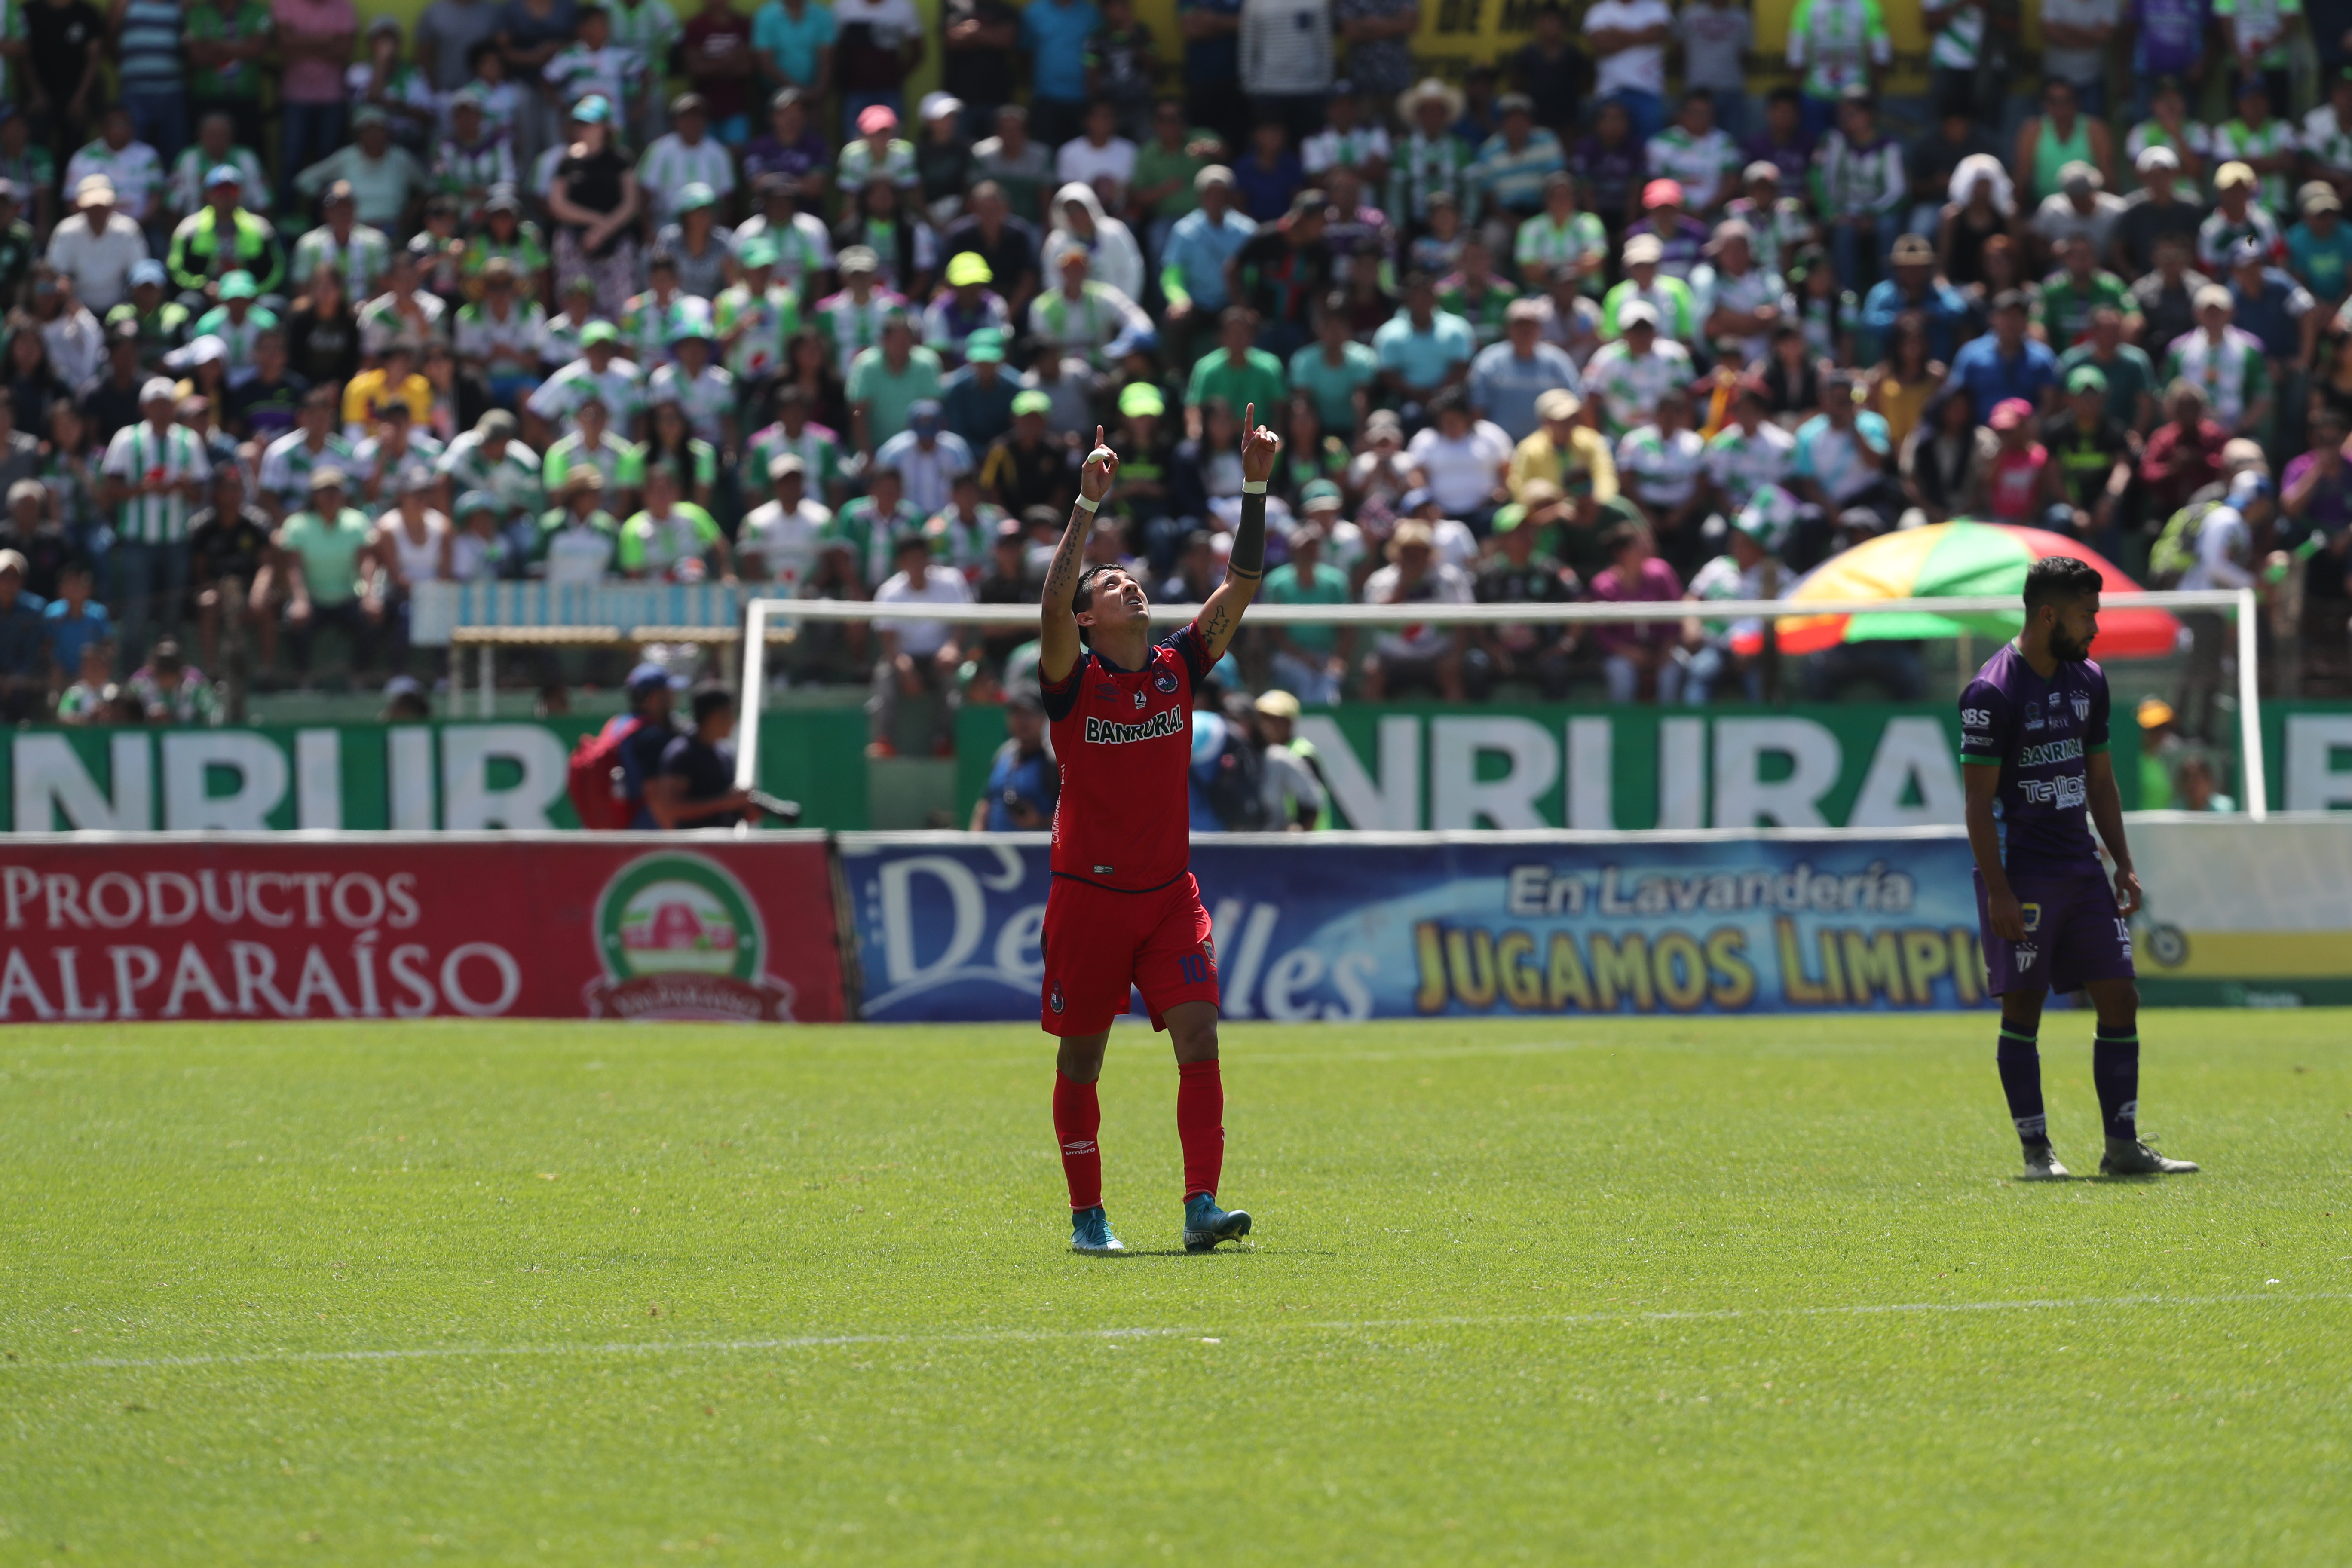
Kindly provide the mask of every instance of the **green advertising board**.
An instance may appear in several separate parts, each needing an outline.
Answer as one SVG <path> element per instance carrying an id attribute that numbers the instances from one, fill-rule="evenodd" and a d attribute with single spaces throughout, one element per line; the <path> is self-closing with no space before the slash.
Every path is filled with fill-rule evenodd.
<path id="1" fill-rule="evenodd" d="M 8 830 L 383 829 L 571 828 L 579 825 L 566 793 L 569 756 L 580 737 L 602 726 L 595 718 L 560 718 L 542 721 L 205 728 L 25 729 L 0 741 L 0 800 Z M 866 720 L 860 709 L 785 710 L 763 716 L 761 786 L 804 805 L 803 826 L 845 830 L 866 826 Z"/>
<path id="2" fill-rule="evenodd" d="M 1559 706 L 1399 704 L 1307 710 L 1298 733 L 1314 745 L 1333 795 L 1336 826 L 1396 831 L 1472 828 L 1634 830 L 1660 827 L 1834 826 L 1887 827 L 1957 824 L 1962 816 L 1957 709 L 1943 706 L 1832 704 L 1769 709 L 1588 709 Z M 1005 739 L 1002 709 L 967 709 L 962 715 L 958 754 L 960 822 L 983 790 L 992 752 Z M 2126 722 L 2114 731 L 2116 773 L 2126 809 L 2138 805 L 2137 731 Z"/>

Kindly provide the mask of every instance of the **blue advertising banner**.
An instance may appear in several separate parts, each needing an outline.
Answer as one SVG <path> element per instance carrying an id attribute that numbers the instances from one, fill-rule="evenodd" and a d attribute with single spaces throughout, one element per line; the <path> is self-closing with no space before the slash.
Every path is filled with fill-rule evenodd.
<path id="1" fill-rule="evenodd" d="M 1958 830 L 1909 832 L 1200 836 L 1192 860 L 1213 921 L 1225 1016 L 1285 1021 L 1480 1015 L 1722 1014 L 1979 1007 L 1985 1004 L 1969 852 Z M 862 974 L 862 1018 L 887 1022 L 1019 1020 L 1037 1017 L 1043 963 L 1037 947 L 1050 881 L 1046 836 L 845 835 L 837 839 Z"/>

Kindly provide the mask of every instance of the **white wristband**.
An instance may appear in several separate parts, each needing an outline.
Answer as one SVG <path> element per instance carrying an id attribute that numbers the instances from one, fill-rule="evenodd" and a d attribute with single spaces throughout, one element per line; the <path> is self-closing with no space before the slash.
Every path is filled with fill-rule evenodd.
<path id="1" fill-rule="evenodd" d="M 1097 512 L 1100 502 L 1080 494 L 1076 499 L 1075 504 L 1077 509 L 1090 514 Z"/>
<path id="2" fill-rule="evenodd" d="M 1249 481 L 1245 479 L 1242 487 L 1243 494 L 1265 494 L 1268 488 L 1267 481 Z"/>

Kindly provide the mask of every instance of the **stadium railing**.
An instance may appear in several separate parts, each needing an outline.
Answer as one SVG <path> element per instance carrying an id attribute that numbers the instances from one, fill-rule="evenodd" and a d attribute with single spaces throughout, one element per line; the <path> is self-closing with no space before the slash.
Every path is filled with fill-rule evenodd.
<path id="1" fill-rule="evenodd" d="M 1951 617 L 2019 616 L 2016 595 L 1853 601 L 1673 601 L 1641 604 L 1433 604 L 1319 605 L 1253 605 L 1246 615 L 1248 626 L 1492 626 L 1753 620 L 1770 623 L 1793 617 L 1919 613 Z M 761 705 L 767 689 L 767 649 L 783 622 L 943 622 L 961 626 L 1034 626 L 1039 613 L 1034 605 L 952 606 L 835 600 L 755 598 L 747 605 L 738 731 L 738 787 L 755 787 Z M 2217 612 L 2234 617 L 2242 794 L 2250 819 L 2267 818 L 2267 784 L 2262 750 L 2258 658 L 2259 602 L 2252 589 L 2149 591 L 2109 600 L 2104 608 Z M 1153 604 L 1153 625 L 1177 627 L 1199 613 L 1197 604 Z"/>

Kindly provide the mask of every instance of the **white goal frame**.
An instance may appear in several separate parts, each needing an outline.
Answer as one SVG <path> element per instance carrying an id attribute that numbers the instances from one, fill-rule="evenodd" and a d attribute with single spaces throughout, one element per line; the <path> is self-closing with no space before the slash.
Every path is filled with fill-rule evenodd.
<path id="1" fill-rule="evenodd" d="M 2020 602 L 2015 595 L 1854 601 L 1678 601 L 1646 604 L 1313 605 L 1252 605 L 1246 615 L 1248 625 L 1446 626 L 1622 623 L 1912 613 L 1951 616 L 2019 613 Z M 761 708 L 766 689 L 766 651 L 772 626 L 786 621 L 946 621 L 961 626 L 1037 626 L 1038 610 L 1028 605 L 971 605 L 947 611 L 934 605 L 761 597 L 748 603 L 739 706 L 737 786 L 756 785 Z M 2234 590 L 2152 591 L 2108 600 L 2103 609 L 2152 608 L 2228 613 L 2235 617 L 2242 795 L 2246 816 L 2260 823 L 2268 817 L 2257 663 L 2259 604 L 2252 587 Z M 1176 626 L 1196 616 L 1200 605 L 1154 604 L 1152 622 Z"/>

